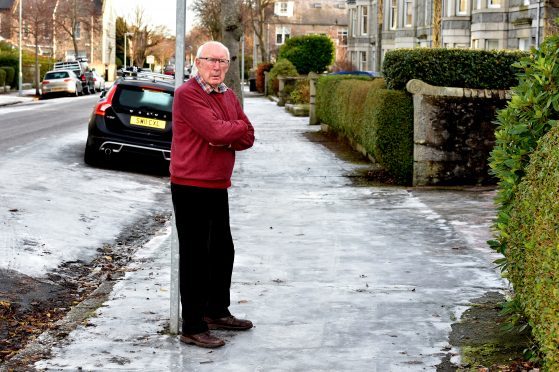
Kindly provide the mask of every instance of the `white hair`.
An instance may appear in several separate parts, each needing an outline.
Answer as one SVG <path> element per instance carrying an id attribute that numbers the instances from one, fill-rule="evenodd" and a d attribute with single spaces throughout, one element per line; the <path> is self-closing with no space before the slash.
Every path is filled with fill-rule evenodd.
<path id="1" fill-rule="evenodd" d="M 209 41 L 203 44 L 197 49 L 196 58 L 200 58 L 205 47 L 209 45 L 219 46 L 225 50 L 227 55 L 227 59 L 230 59 L 230 54 L 229 50 L 225 45 L 220 42 L 216 41 Z"/>

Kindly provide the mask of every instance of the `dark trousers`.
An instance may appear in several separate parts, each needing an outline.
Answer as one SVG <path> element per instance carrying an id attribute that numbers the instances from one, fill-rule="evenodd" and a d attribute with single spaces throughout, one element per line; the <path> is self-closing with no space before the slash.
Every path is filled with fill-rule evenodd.
<path id="1" fill-rule="evenodd" d="M 230 288 L 234 257 L 234 247 L 230 229 L 229 216 L 228 194 L 226 189 L 211 189 L 171 184 L 172 197 L 179 243 L 180 287 L 182 311 L 182 334 L 195 334 L 209 330 L 203 316 L 219 318 L 231 315 L 228 309 L 230 302 Z"/>

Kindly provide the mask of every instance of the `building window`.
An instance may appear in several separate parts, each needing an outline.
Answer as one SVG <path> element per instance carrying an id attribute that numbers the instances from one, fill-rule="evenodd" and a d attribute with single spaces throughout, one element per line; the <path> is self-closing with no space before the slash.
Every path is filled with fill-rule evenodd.
<path id="1" fill-rule="evenodd" d="M 30 28 L 26 21 L 24 19 L 22 22 L 22 31 L 23 37 L 29 37 L 30 32 Z"/>
<path id="2" fill-rule="evenodd" d="M 489 39 L 485 40 L 485 49 L 488 50 L 494 50 L 499 49 L 499 40 L 495 39 Z"/>
<path id="3" fill-rule="evenodd" d="M 343 46 L 347 46 L 348 36 L 348 29 L 346 28 L 338 28 L 337 34 L 338 38 L 338 45 Z"/>
<path id="4" fill-rule="evenodd" d="M 473 39 L 472 42 L 472 49 L 479 49 L 479 39 Z"/>
<path id="5" fill-rule="evenodd" d="M 488 8 L 500 8 L 501 6 L 501 0 L 488 0 Z"/>
<path id="6" fill-rule="evenodd" d="M 275 15 L 280 16 L 285 16 L 289 17 L 293 16 L 293 1 L 277 1 L 279 2 L 275 2 L 274 9 L 274 11 Z"/>
<path id="7" fill-rule="evenodd" d="M 391 0 L 390 3 L 390 28 L 392 29 L 396 29 L 398 25 L 398 1 L 396 0 Z"/>
<path id="8" fill-rule="evenodd" d="M 288 27 L 283 26 L 279 26 L 277 27 L 276 28 L 276 43 L 277 45 L 281 45 L 283 44 L 289 39 L 290 35 L 290 28 Z"/>
<path id="9" fill-rule="evenodd" d="M 74 34 L 76 39 L 80 39 L 81 37 L 81 24 L 80 22 L 76 22 L 74 30 Z"/>
<path id="10" fill-rule="evenodd" d="M 359 64 L 359 68 L 361 71 L 365 71 L 368 70 L 367 61 L 367 53 L 366 51 L 362 51 L 358 53 L 360 54 Z"/>
<path id="11" fill-rule="evenodd" d="M 530 49 L 530 42 L 529 38 L 519 38 L 518 41 L 518 49 L 522 51 L 529 51 Z"/>
<path id="12" fill-rule="evenodd" d="M 367 35 L 368 31 L 368 6 L 362 6 L 361 9 L 361 34 L 363 35 Z"/>
<path id="13" fill-rule="evenodd" d="M 457 5 L 456 3 L 457 9 L 457 15 L 466 15 L 467 13 L 467 7 L 468 5 L 467 0 L 457 0 Z"/>
<path id="14" fill-rule="evenodd" d="M 454 1 L 455 0 L 446 0 L 443 5 L 444 8 L 443 13 L 446 17 L 450 17 L 453 16 L 452 9 L 452 5 Z"/>
<path id="15" fill-rule="evenodd" d="M 405 26 L 407 27 L 411 27 L 413 23 L 413 0 L 405 0 Z"/>
<path id="16" fill-rule="evenodd" d="M 356 9 L 351 9 L 351 24 L 352 36 L 354 37 L 356 36 L 357 20 L 357 13 Z"/>

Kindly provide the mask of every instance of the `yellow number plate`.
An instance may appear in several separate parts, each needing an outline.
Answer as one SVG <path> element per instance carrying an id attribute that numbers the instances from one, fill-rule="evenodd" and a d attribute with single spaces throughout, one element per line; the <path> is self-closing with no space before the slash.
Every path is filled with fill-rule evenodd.
<path id="1" fill-rule="evenodd" d="M 166 122 L 161 120 L 134 116 L 131 116 L 130 120 L 130 124 L 135 125 L 153 128 L 160 129 L 165 129 Z"/>

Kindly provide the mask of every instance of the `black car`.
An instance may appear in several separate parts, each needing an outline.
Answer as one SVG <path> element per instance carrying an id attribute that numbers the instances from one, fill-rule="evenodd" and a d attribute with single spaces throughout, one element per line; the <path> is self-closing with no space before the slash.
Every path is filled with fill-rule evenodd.
<path id="1" fill-rule="evenodd" d="M 169 161 L 172 135 L 172 107 L 174 91 L 174 79 L 161 74 L 145 73 L 123 73 L 96 105 L 89 121 L 88 134 L 84 157 L 85 164 L 94 165 L 100 165 L 112 157 L 127 154 L 151 156 L 163 160 Z"/>

